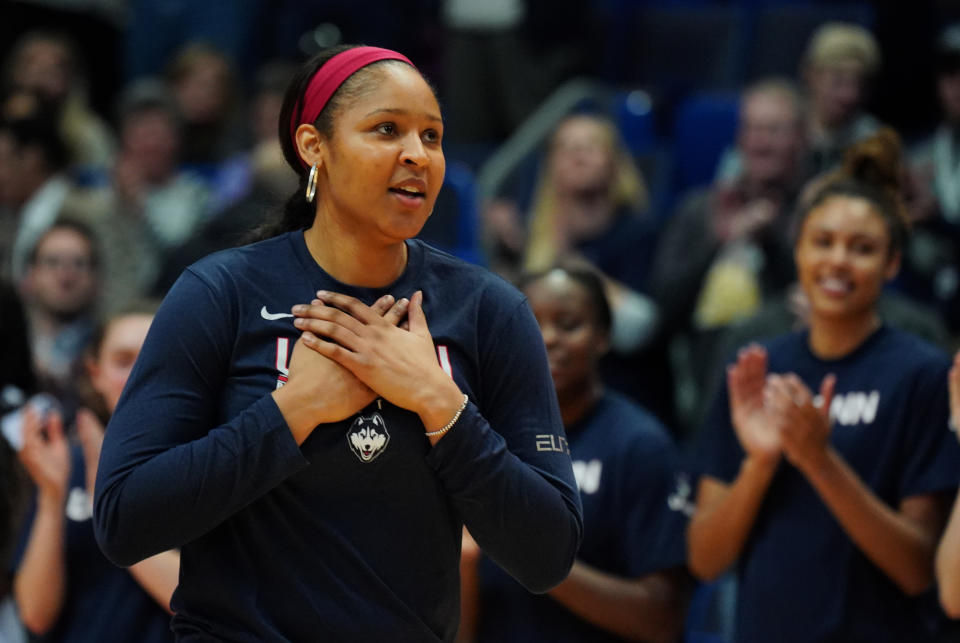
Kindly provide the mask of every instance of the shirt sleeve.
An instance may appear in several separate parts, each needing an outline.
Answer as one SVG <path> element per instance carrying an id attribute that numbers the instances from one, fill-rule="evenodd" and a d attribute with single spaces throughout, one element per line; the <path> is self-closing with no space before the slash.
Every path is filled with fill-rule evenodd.
<path id="1" fill-rule="evenodd" d="M 671 495 L 678 493 L 678 485 L 682 484 L 678 454 L 667 437 L 649 434 L 642 436 L 647 444 L 637 444 L 630 450 L 631 466 L 627 470 L 627 483 L 623 499 L 627 505 L 624 509 L 626 519 L 622 535 L 621 545 L 625 554 L 625 568 L 629 577 L 640 577 L 650 573 L 683 566 L 686 562 L 686 549 L 685 532 L 687 517 L 684 512 L 685 505 L 671 504 Z"/>
<path id="2" fill-rule="evenodd" d="M 955 433 L 949 428 L 949 407 L 947 381 L 949 364 L 945 363 L 935 368 L 927 368 L 916 378 L 913 391 L 908 403 L 911 410 L 907 416 L 909 420 L 906 429 L 904 455 L 905 460 L 900 485 L 901 498 L 915 495 L 956 488 L 960 477 L 960 446 Z"/>
<path id="3" fill-rule="evenodd" d="M 482 388 L 475 404 L 470 403 L 458 423 L 428 454 L 427 461 L 435 470 L 464 523 L 485 553 L 530 591 L 544 593 L 561 582 L 571 569 L 582 535 L 582 510 L 540 331 L 524 300 L 506 321 L 480 336 L 480 380 Z"/>
<path id="4" fill-rule="evenodd" d="M 178 547 L 203 534 L 307 465 L 271 395 L 265 396 L 225 424 L 217 425 L 219 396 L 228 373 L 237 330 L 236 315 L 229 315 L 231 296 L 217 292 L 188 269 L 175 284 L 158 311 L 117 408 L 107 427 L 97 475 L 94 512 L 95 536 L 105 555 L 117 565 L 129 565 L 159 552 Z"/>

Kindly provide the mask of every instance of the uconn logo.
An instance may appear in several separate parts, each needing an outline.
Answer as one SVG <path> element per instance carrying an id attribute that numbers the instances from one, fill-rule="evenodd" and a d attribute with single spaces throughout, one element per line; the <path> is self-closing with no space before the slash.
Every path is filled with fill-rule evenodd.
<path id="1" fill-rule="evenodd" d="M 850 426 L 862 424 L 872 424 L 876 418 L 880 400 L 880 393 L 875 390 L 870 392 L 853 392 L 835 395 L 832 401 L 829 414 L 831 423 L 843 426 Z M 818 406 L 823 403 L 818 395 L 815 402 Z"/>

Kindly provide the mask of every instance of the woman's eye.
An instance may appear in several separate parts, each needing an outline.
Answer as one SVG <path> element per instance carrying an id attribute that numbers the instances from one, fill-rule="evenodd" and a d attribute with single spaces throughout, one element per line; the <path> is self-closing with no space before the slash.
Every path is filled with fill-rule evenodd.
<path id="1" fill-rule="evenodd" d="M 392 123 L 383 123 L 378 125 L 376 129 L 379 133 L 387 135 L 393 135 L 396 131 L 396 126 Z"/>
<path id="2" fill-rule="evenodd" d="M 435 143 L 439 142 L 441 137 L 440 133 L 436 130 L 431 129 L 425 131 L 422 136 L 423 140 L 428 143 Z"/>

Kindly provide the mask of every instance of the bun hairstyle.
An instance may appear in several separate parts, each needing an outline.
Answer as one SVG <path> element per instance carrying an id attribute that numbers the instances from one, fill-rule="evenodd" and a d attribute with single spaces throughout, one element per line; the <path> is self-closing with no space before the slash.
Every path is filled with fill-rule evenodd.
<path id="1" fill-rule="evenodd" d="M 253 231 L 251 240 L 261 240 L 292 231 L 306 229 L 312 225 L 315 217 L 315 204 L 307 201 L 305 195 L 306 185 L 310 168 L 301 160 L 291 133 L 291 122 L 301 122 L 304 110 L 304 96 L 313 78 L 326 63 L 339 54 L 363 45 L 340 45 L 323 50 L 305 62 L 294 75 L 287 87 L 278 120 L 278 136 L 286 163 L 298 174 L 298 187 L 288 200 L 280 214 Z M 342 106 L 371 88 L 373 84 L 371 69 L 382 64 L 408 64 L 398 59 L 384 59 L 363 66 L 343 81 L 326 102 L 313 123 L 320 134 L 327 138 L 333 137 L 334 121 Z"/>
<path id="2" fill-rule="evenodd" d="M 808 214 L 831 197 L 841 196 L 866 199 L 883 218 L 890 236 L 890 255 L 902 251 L 910 230 L 910 220 L 902 194 L 903 187 L 902 148 L 899 135 L 890 127 L 883 127 L 871 136 L 852 145 L 847 149 L 842 166 L 821 179 L 812 197 L 803 209 L 799 222 L 801 227 Z"/>

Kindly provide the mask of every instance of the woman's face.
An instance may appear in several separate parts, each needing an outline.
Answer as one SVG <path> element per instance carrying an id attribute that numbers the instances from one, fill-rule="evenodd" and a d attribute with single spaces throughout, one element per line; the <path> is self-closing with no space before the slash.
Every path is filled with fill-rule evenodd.
<path id="1" fill-rule="evenodd" d="M 895 276 L 899 266 L 899 255 L 890 253 L 891 238 L 884 220 L 869 201 L 860 197 L 835 196 L 827 199 L 808 214 L 804 222 L 795 250 L 795 257 L 800 283 L 810 302 L 811 315 L 840 318 L 871 314 L 884 284 Z"/>
<path id="2" fill-rule="evenodd" d="M 608 189 L 614 176 L 614 154 L 609 132 L 601 122 L 589 117 L 574 117 L 564 122 L 556 132 L 551 150 L 550 163 L 553 184 L 559 193 L 578 193 L 599 191 Z"/>
<path id="3" fill-rule="evenodd" d="M 431 213 L 444 179 L 445 161 L 441 145 L 443 126 L 440 109 L 432 90 L 416 70 L 404 64 L 386 64 L 370 71 L 378 76 L 369 83 L 372 87 L 341 107 L 334 118 L 332 137 L 328 140 L 321 136 L 318 183 L 318 216 L 327 215 L 347 230 L 355 230 L 374 243 L 393 243 L 416 236 Z"/>
<path id="4" fill-rule="evenodd" d="M 105 331 L 100 350 L 93 360 L 88 362 L 88 369 L 94 390 L 103 396 L 108 411 L 113 414 L 120 396 L 146 337 L 153 316 L 148 314 L 129 314 L 110 321 Z"/>
<path id="5" fill-rule="evenodd" d="M 812 104 L 813 111 L 826 127 L 840 127 L 850 122 L 857 114 L 864 98 L 865 72 L 862 64 L 853 60 L 811 68 L 808 72 L 807 82 Z"/>
<path id="6" fill-rule="evenodd" d="M 596 375 L 598 361 L 608 347 L 607 334 L 599 328 L 589 295 L 585 288 L 561 270 L 555 270 L 527 285 L 524 290 L 541 330 L 547 353 L 551 373 L 559 398 L 591 385 L 591 381 Z"/>

